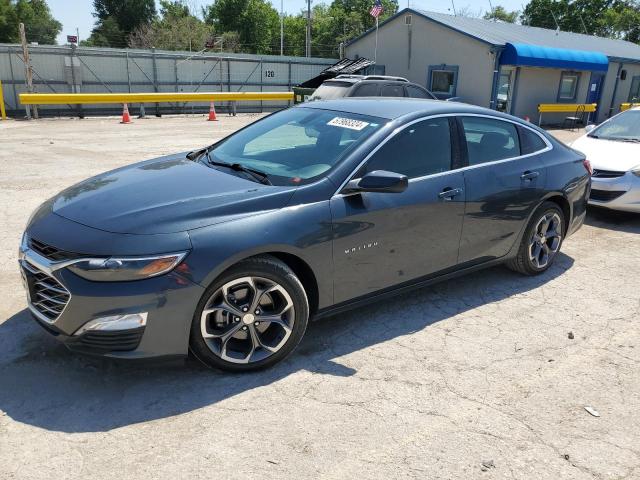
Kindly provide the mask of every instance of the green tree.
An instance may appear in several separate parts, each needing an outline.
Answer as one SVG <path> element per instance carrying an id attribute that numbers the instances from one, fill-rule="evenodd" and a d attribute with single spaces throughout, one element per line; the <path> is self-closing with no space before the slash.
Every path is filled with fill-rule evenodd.
<path id="1" fill-rule="evenodd" d="M 137 48 L 149 48 L 153 47 L 168 50 L 200 50 L 204 47 L 208 39 L 212 37 L 213 30 L 201 20 L 192 14 L 188 6 L 182 1 L 175 1 L 161 0 L 160 18 L 156 19 L 151 23 L 139 26 L 129 36 L 129 46 Z"/>
<path id="2" fill-rule="evenodd" d="M 640 3 L 636 0 L 531 0 L 526 6 L 521 16 L 522 23 L 533 26 L 554 29 L 558 27 L 563 31 L 583 33 L 605 37 L 623 39 L 638 42 L 640 35 Z"/>
<path id="3" fill-rule="evenodd" d="M 56 38 L 62 29 L 62 24 L 53 17 L 45 0 L 19 0 L 15 1 L 7 0 L 0 0 L 0 42 L 19 42 L 19 23 L 24 23 L 27 39 L 31 42 L 36 42 L 40 44 L 56 44 Z"/>
<path id="4" fill-rule="evenodd" d="M 491 11 L 487 11 L 483 17 L 484 19 L 491 20 L 495 20 L 502 21 L 508 23 L 515 23 L 517 20 L 520 13 L 519 11 L 513 11 L 509 12 L 502 6 L 498 5 Z"/>
<path id="5" fill-rule="evenodd" d="M 18 41 L 18 19 L 14 4 L 9 0 L 0 0 L 0 42 L 5 43 L 14 43 Z"/>
<path id="6" fill-rule="evenodd" d="M 280 19 L 278 13 L 271 4 L 264 0 L 218 0 L 213 4 L 207 7 L 204 11 L 206 23 L 213 26 L 216 32 L 237 32 L 240 40 L 242 51 L 254 53 L 274 53 L 279 50 Z"/>
<path id="7" fill-rule="evenodd" d="M 129 36 L 133 31 L 142 26 L 151 24 L 156 16 L 155 0 L 94 0 L 94 15 L 97 21 L 89 39 L 82 45 L 122 47 L 127 46 Z"/>

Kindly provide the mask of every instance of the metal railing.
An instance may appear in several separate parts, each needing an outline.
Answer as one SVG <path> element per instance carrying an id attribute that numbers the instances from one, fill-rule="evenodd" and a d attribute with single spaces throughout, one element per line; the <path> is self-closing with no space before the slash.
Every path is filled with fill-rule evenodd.
<path id="1" fill-rule="evenodd" d="M 33 81 L 36 93 L 43 94 L 173 93 L 227 93 L 246 92 L 283 93 L 291 91 L 291 87 L 312 78 L 338 60 L 330 59 L 203 52 L 185 52 L 57 46 L 29 46 L 30 58 L 33 70 Z M 17 45 L 0 44 L 0 80 L 4 85 L 4 97 L 9 115 L 22 116 L 24 112 L 19 95 L 26 92 L 25 71 L 21 47 Z M 111 115 L 120 113 L 118 106 L 107 103 L 76 104 L 67 103 L 43 104 L 40 115 Z M 209 107 L 208 100 L 187 102 L 178 99 L 170 102 L 156 103 L 149 113 L 205 113 Z M 239 110 L 250 112 L 268 111 L 286 106 L 288 100 L 255 100 L 239 102 Z M 222 111 L 231 110 L 232 100 L 215 106 Z"/>

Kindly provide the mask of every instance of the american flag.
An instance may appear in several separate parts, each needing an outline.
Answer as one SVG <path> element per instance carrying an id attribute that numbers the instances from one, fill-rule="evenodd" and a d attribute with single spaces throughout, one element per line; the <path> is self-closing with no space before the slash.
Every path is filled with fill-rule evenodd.
<path id="1" fill-rule="evenodd" d="M 375 0 L 374 4 L 370 10 L 369 14 L 375 18 L 378 18 L 379 16 L 383 11 L 383 7 L 381 1 L 382 0 Z"/>

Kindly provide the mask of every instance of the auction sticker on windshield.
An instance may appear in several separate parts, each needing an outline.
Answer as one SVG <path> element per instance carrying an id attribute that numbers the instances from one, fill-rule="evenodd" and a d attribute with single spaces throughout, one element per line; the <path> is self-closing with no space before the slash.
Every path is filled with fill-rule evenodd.
<path id="1" fill-rule="evenodd" d="M 335 126 L 354 130 L 359 131 L 363 129 L 369 125 L 369 123 L 363 121 L 352 119 L 340 117 L 335 117 L 326 124 L 328 125 Z"/>

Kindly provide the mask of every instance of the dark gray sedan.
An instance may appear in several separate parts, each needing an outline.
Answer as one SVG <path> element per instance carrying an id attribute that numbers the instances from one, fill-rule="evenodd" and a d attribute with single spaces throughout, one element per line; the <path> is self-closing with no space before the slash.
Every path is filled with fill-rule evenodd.
<path id="1" fill-rule="evenodd" d="M 590 186 L 589 165 L 583 156 L 527 122 L 489 110 L 462 104 L 410 99 L 350 99 L 313 102 L 273 114 L 206 148 L 134 164 L 98 176 L 71 187 L 44 203 L 30 218 L 20 249 L 20 264 L 31 314 L 44 329 L 77 352 L 129 359 L 194 355 L 209 366 L 236 371 L 267 367 L 285 358 L 301 340 L 309 320 L 501 262 L 526 275 L 542 273 L 552 265 L 565 238 L 582 225 Z"/>

